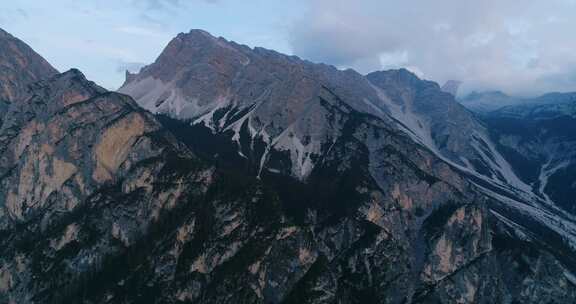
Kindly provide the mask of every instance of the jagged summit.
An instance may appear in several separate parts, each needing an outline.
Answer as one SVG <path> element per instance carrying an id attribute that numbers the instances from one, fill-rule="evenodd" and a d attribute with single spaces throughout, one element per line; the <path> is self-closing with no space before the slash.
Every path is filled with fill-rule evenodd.
<path id="1" fill-rule="evenodd" d="M 107 91 L 106 90 L 97 85 L 94 81 L 88 80 L 83 72 L 76 68 L 72 68 L 62 73 L 57 74 L 49 78 L 44 82 L 60 82 L 77 83 L 82 84 L 86 87 L 90 87 L 101 92 Z"/>
<path id="2" fill-rule="evenodd" d="M 200 45 L 201 44 L 217 43 L 218 41 L 227 42 L 224 38 L 220 37 L 216 37 L 212 35 L 208 32 L 200 29 L 193 29 L 186 33 L 181 33 L 177 34 L 177 36 L 172 39 L 171 43 L 184 43 Z"/>
<path id="3" fill-rule="evenodd" d="M 86 80 L 86 79 L 85 75 L 78 69 L 76 68 L 73 68 L 61 73 L 62 78 L 63 77 L 78 77 L 81 79 Z"/>
<path id="4" fill-rule="evenodd" d="M 108 91 L 93 82 L 88 80 L 82 72 L 77 69 L 71 69 L 63 73 L 55 75 L 47 79 L 34 83 L 29 86 L 31 91 L 29 95 L 33 97 L 33 101 L 39 97 L 36 96 L 42 96 L 43 100 L 50 100 L 51 102 L 47 107 L 53 111 L 57 111 L 64 107 L 75 103 L 80 102 L 95 96 L 106 93 Z M 38 93 L 42 91 L 42 95 Z"/>
<path id="5" fill-rule="evenodd" d="M 207 37 L 215 38 L 217 38 L 213 36 L 208 32 L 202 29 L 191 29 L 188 33 L 188 35 L 199 35 Z"/>

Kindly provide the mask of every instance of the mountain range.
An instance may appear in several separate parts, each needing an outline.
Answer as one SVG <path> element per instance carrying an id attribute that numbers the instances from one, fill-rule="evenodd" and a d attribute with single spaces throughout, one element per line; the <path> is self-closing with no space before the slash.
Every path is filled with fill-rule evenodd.
<path id="1" fill-rule="evenodd" d="M 499 103 L 499 99 L 486 98 L 487 106 L 482 111 L 473 106 L 469 107 L 488 125 L 494 141 L 522 180 L 533 187 L 533 191 L 550 203 L 559 206 L 568 212 L 576 215 L 576 208 L 574 204 L 574 198 L 576 194 L 576 157 L 575 150 L 576 138 L 573 131 L 576 127 L 576 93 L 550 93 L 534 98 L 514 98 L 501 94 L 505 99 L 516 100 L 512 103 Z M 461 102 L 465 105 L 469 105 L 465 100 Z M 478 93 L 477 96 L 487 95 Z"/>
<path id="2" fill-rule="evenodd" d="M 574 190 L 573 137 L 568 130 L 574 116 L 573 99 L 554 96 L 488 111 L 471 111 L 433 81 L 423 80 L 404 69 L 361 74 L 259 48 L 252 48 L 219 38 L 199 29 L 177 35 L 154 62 L 134 74 L 127 72 L 124 86 L 112 93 L 89 81 L 78 69 L 60 73 L 21 41 L 2 31 L 0 41 L 0 303 L 572 303 L 576 301 L 576 212 L 570 199 Z"/>

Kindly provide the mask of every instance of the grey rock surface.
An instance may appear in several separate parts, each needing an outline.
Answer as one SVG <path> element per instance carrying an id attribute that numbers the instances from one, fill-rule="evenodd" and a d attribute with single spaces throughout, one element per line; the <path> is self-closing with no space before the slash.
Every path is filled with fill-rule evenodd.
<path id="1" fill-rule="evenodd" d="M 26 85 L 32 82 L 38 81 L 54 75 L 59 72 L 27 45 L 23 42 L 1 29 L 0 30 L 0 102 L 14 100 L 18 98 L 26 88 Z M 2 106 L 0 107 L 1 112 Z"/>
<path id="2" fill-rule="evenodd" d="M 451 106 L 437 86 L 399 70 L 377 78 L 386 82 L 376 84 L 352 71 L 339 71 L 326 65 L 315 65 L 262 49 L 251 50 L 198 31 L 177 37 L 153 65 L 132 76 L 122 90 L 136 97 L 105 91 L 74 70 L 34 83 L 6 106 L 0 134 L 0 303 L 573 303 L 576 299 L 573 221 L 518 194 L 523 192 L 457 165 L 444 153 L 430 147 L 408 132 L 389 105 L 405 102 L 416 109 L 410 113 L 429 115 L 422 96 L 438 97 L 438 107 Z M 428 117 L 444 117 L 435 108 Z M 169 115 L 154 115 L 139 106 L 149 109 Z M 383 105 L 383 91 L 392 96 Z"/>

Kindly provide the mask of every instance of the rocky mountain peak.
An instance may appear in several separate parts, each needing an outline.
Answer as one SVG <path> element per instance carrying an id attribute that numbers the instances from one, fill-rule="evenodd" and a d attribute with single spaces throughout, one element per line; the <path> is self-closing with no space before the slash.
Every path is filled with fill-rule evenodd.
<path id="1" fill-rule="evenodd" d="M 98 87 L 95 83 L 90 81 L 86 79 L 85 75 L 77 69 L 73 68 L 64 72 L 53 76 L 46 79 L 33 84 L 32 85 L 33 89 L 35 87 L 49 86 L 66 88 L 75 85 L 83 84 L 87 87 Z"/>
<path id="2" fill-rule="evenodd" d="M 187 33 L 181 33 L 176 37 L 184 37 L 187 39 L 196 40 L 205 39 L 210 40 L 214 40 L 219 39 L 206 31 L 201 29 L 192 29 Z M 222 39 L 224 38 L 219 38 Z"/>
<path id="3" fill-rule="evenodd" d="M 216 43 L 218 39 L 207 32 L 202 30 L 197 29 L 193 29 L 187 33 L 179 33 L 176 37 L 171 40 L 166 49 L 167 52 L 173 49 L 197 46 L 209 47 L 212 44 Z"/>
<path id="4" fill-rule="evenodd" d="M 76 69 L 72 69 L 44 80 L 29 85 L 29 92 L 25 95 L 27 103 L 38 103 L 36 102 L 46 103 L 46 110 L 50 112 L 55 112 L 59 111 L 63 108 L 79 102 L 81 102 L 93 97 L 108 92 L 93 82 L 86 79 L 83 73 Z"/>
<path id="5" fill-rule="evenodd" d="M 222 73 L 230 76 L 232 70 L 237 66 L 249 60 L 229 42 L 222 38 L 217 38 L 202 30 L 193 30 L 188 33 L 181 33 L 171 40 L 157 59 L 155 63 L 142 69 L 142 71 L 136 75 L 132 74 L 127 79 L 127 83 L 131 81 L 144 79 L 150 76 L 168 83 L 179 78 L 181 72 L 186 69 L 194 66 L 199 69 L 211 70 L 215 73 Z"/>
<path id="6" fill-rule="evenodd" d="M 84 74 L 80 70 L 73 68 L 61 73 L 53 76 L 43 81 L 38 82 L 37 86 L 41 86 L 42 84 L 46 84 L 50 83 L 52 86 L 63 87 L 67 87 L 77 85 L 82 85 L 86 89 L 97 91 L 100 93 L 107 91 L 102 88 L 92 81 L 88 80 Z"/>

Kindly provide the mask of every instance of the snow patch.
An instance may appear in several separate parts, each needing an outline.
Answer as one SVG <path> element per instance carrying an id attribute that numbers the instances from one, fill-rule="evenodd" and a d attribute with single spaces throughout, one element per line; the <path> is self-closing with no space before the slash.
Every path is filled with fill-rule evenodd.
<path id="1" fill-rule="evenodd" d="M 129 95 L 135 99 L 140 106 L 153 113 L 158 113 L 167 114 L 173 117 L 184 120 L 196 118 L 207 113 L 213 113 L 215 110 L 224 106 L 228 103 L 229 97 L 227 94 L 220 95 L 212 102 L 200 105 L 198 98 L 185 98 L 178 88 L 172 83 L 166 83 L 159 79 L 150 76 L 143 79 L 128 83 L 118 90 L 118 92 Z"/>
<path id="2" fill-rule="evenodd" d="M 321 149 L 321 142 L 315 140 L 311 140 L 305 145 L 295 131 L 293 125 L 291 125 L 272 141 L 272 147 L 279 151 L 289 151 L 291 160 L 293 167 L 293 173 L 300 178 L 304 178 L 310 174 L 314 166 L 312 158 L 313 154 L 319 154 Z"/>

